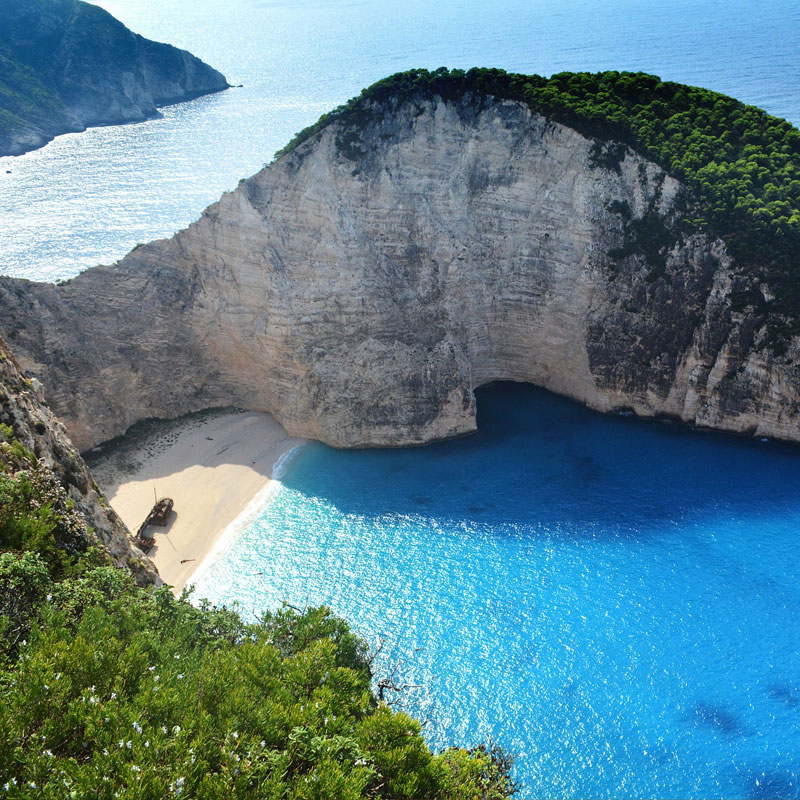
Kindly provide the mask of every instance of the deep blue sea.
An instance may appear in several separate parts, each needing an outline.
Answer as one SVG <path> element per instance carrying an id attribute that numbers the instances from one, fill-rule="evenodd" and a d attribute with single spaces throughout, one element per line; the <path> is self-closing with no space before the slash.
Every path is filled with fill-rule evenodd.
<path id="1" fill-rule="evenodd" d="M 381 650 L 375 665 L 379 676 L 393 669 L 415 688 L 401 698 L 407 709 L 426 720 L 425 733 L 434 748 L 492 738 L 517 755 L 516 775 L 526 797 L 800 797 L 800 450 L 629 419 L 602 417 L 530 387 L 504 386 L 479 392 L 479 435 L 413 450 L 341 452 L 310 443 L 284 466 L 281 487 L 268 505 L 241 522 L 230 549 L 200 578 L 198 594 L 220 601 L 240 600 L 247 615 L 287 601 L 295 605 L 327 603 Z M 405 68 L 490 66 L 548 75 L 561 70 L 637 69 L 724 92 L 800 124 L 800 0 L 343 0 L 98 0 L 100 4 L 142 35 L 186 47 L 221 70 L 240 88 L 166 109 L 161 119 L 60 137 L 43 149 L 18 158 L 0 158 L 0 272 L 37 279 L 66 278 L 95 263 L 111 263 L 138 243 L 174 233 L 245 176 L 255 173 L 297 131 L 380 77 Z"/>
<path id="2" fill-rule="evenodd" d="M 304 446 L 284 467 L 280 489 L 212 567 L 198 577 L 197 594 L 221 603 L 239 602 L 252 617 L 285 601 L 296 606 L 326 603 L 376 646 L 384 642 L 374 670 L 379 678 L 399 664 L 398 681 L 421 686 L 401 696 L 406 709 L 426 720 L 425 734 L 434 748 L 492 739 L 517 755 L 516 778 L 524 784 L 523 797 L 771 798 L 800 796 L 800 569 L 800 449 L 595 412 L 527 385 L 502 384 L 478 392 L 479 434 L 418 449 L 338 451 L 316 443 Z"/>

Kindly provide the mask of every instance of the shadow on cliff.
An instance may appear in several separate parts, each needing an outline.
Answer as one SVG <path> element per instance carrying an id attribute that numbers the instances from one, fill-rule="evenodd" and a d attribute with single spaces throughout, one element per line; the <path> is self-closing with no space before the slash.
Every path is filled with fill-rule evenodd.
<path id="1" fill-rule="evenodd" d="M 689 525 L 710 515 L 746 519 L 747 515 L 800 509 L 795 489 L 800 478 L 800 448 L 778 443 L 764 443 L 730 435 L 701 432 L 684 427 L 626 417 L 602 415 L 531 385 L 500 383 L 477 391 L 479 433 L 470 437 L 413 449 L 338 451 L 316 443 L 304 449 L 282 480 L 289 489 L 320 498 L 346 514 L 374 517 L 392 514 L 464 523 L 492 529 L 492 536 L 525 529 L 526 535 L 608 537 L 652 535 L 670 525 Z"/>

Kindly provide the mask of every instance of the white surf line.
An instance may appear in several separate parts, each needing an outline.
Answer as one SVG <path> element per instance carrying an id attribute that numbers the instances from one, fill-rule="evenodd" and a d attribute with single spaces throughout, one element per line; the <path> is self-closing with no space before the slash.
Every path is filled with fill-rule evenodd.
<path id="1" fill-rule="evenodd" d="M 213 566 L 218 560 L 228 553 L 246 531 L 263 513 L 267 506 L 282 484 L 280 479 L 284 476 L 289 463 L 309 442 L 302 442 L 281 455 L 275 463 L 272 470 L 272 475 L 268 482 L 249 502 L 243 510 L 224 530 L 194 572 L 190 575 L 185 584 L 186 589 L 193 587 Z"/>

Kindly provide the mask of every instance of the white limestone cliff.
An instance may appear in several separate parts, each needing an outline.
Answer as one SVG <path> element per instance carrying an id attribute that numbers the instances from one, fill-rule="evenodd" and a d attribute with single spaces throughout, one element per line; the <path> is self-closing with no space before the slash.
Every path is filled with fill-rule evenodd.
<path id="1" fill-rule="evenodd" d="M 209 207 L 198 221 L 174 237 L 139 247 L 114 266 L 93 268 L 62 287 L 0 278 L 0 328 L 25 367 L 44 382 L 52 404 L 81 450 L 110 438 L 141 418 L 173 416 L 219 404 L 271 411 L 293 436 L 312 437 L 340 447 L 417 444 L 470 432 L 475 428 L 474 388 L 495 380 L 529 381 L 604 411 L 624 410 L 719 429 L 800 441 L 797 343 L 780 357 L 763 347 L 764 332 L 748 314 L 731 310 L 730 296 L 735 280 L 723 243 L 698 234 L 683 237 L 675 226 L 688 200 L 680 183 L 628 148 L 621 159 L 603 158 L 603 146 L 512 101 L 488 101 L 467 96 L 456 102 L 437 98 L 368 106 L 367 122 L 356 127 L 337 120 Z M 655 260 L 631 231 L 630 220 L 645 220 L 665 244 Z"/>

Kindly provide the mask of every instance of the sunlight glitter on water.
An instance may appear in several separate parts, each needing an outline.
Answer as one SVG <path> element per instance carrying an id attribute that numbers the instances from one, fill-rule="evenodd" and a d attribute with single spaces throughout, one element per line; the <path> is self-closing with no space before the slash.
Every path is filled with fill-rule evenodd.
<path id="1" fill-rule="evenodd" d="M 775 0 L 758 6 L 739 0 L 713 3 L 595 0 L 501 0 L 490 4 L 469 0 L 450 0 L 433 4 L 415 0 L 294 0 L 287 2 L 188 0 L 102 0 L 100 4 L 140 34 L 187 48 L 223 72 L 238 88 L 163 110 L 164 118 L 134 125 L 100 128 L 59 137 L 45 148 L 18 158 L 0 158 L 0 273 L 40 280 L 67 278 L 98 263 L 112 263 L 138 243 L 169 235 L 196 219 L 204 208 L 263 166 L 299 130 L 378 79 L 409 68 L 492 66 L 547 75 L 563 70 L 633 69 L 727 93 L 800 123 L 800 5 L 794 0 Z"/>
<path id="2" fill-rule="evenodd" d="M 293 461 L 269 506 L 199 581 L 198 594 L 222 602 L 240 601 L 251 616 L 280 604 L 327 603 L 373 643 L 387 639 L 376 668 L 378 676 L 400 662 L 404 680 L 425 687 L 408 696 L 408 710 L 428 721 L 425 734 L 435 748 L 493 738 L 517 755 L 516 775 L 525 785 L 524 797 L 603 797 L 626 796 L 715 797 L 761 796 L 762 788 L 797 797 L 800 772 L 800 623 L 795 612 L 800 594 L 796 572 L 800 503 L 795 490 L 800 474 L 800 453 L 796 448 L 707 434 L 630 419 L 603 417 L 529 386 L 503 386 L 480 393 L 480 433 L 475 437 L 412 450 L 342 452 L 311 444 Z"/>

